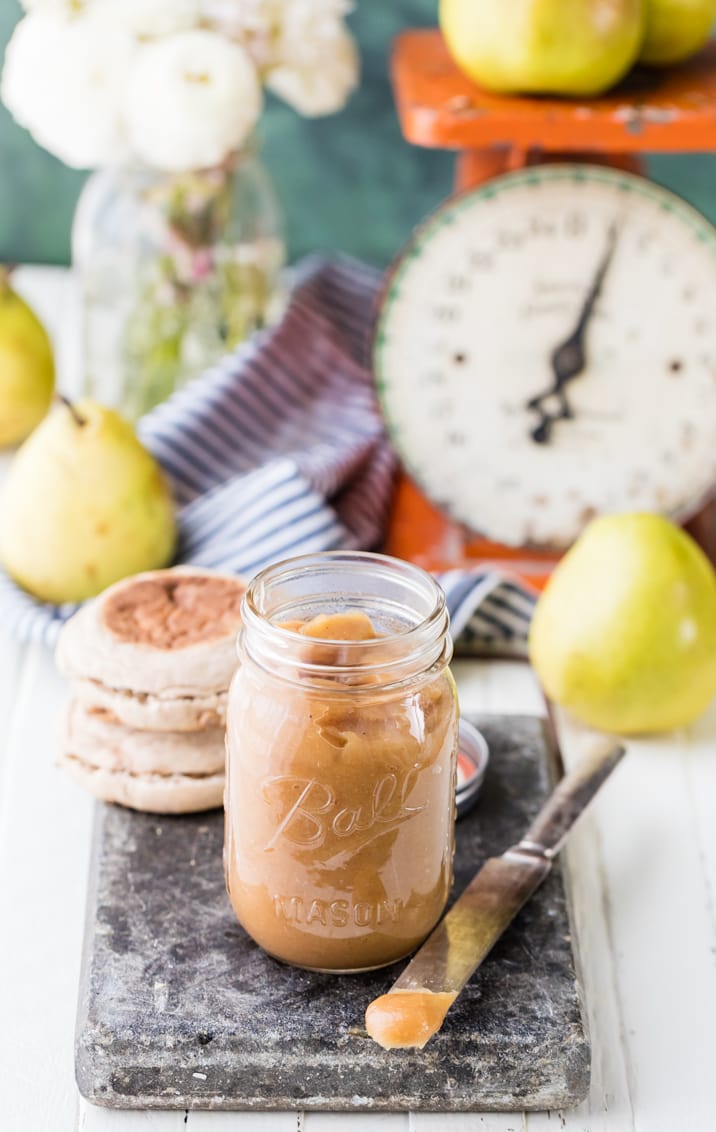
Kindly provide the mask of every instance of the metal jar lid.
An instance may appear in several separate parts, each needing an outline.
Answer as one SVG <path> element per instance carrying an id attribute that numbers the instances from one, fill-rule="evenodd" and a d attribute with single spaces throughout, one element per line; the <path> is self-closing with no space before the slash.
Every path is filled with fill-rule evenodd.
<path id="1" fill-rule="evenodd" d="M 459 725 L 457 765 L 457 813 L 458 819 L 469 811 L 476 801 L 482 784 L 489 759 L 489 749 L 483 734 L 465 719 L 461 719 Z"/>

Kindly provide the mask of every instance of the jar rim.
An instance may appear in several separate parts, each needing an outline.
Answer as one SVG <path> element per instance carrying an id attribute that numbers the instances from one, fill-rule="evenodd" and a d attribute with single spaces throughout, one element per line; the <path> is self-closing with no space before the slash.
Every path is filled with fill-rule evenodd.
<path id="1" fill-rule="evenodd" d="M 320 677 L 333 672 L 345 677 L 364 675 L 368 667 L 373 674 L 395 672 L 411 657 L 414 664 L 420 658 L 436 660 L 443 654 L 444 638 L 448 636 L 449 620 L 444 592 L 434 577 L 415 564 L 383 554 L 367 551 L 338 550 L 306 554 L 282 560 L 260 571 L 249 584 L 242 602 L 242 630 L 239 636 L 239 645 L 247 631 L 256 630 L 268 644 L 273 660 L 289 660 L 294 650 L 306 646 L 306 635 L 276 623 L 274 618 L 282 613 L 290 620 L 290 607 L 272 611 L 273 620 L 267 612 L 266 592 L 272 584 L 289 582 L 304 576 L 309 568 L 319 579 L 321 574 L 370 566 L 394 580 L 405 583 L 427 608 L 427 613 L 410 606 L 417 619 L 369 640 L 353 641 L 342 639 L 316 638 L 315 645 L 328 648 L 340 647 L 348 662 L 319 662 L 302 659 L 300 665 L 303 677 Z M 349 607 L 366 596 L 347 591 L 341 595 Z M 403 658 L 385 657 L 386 647 L 401 645 Z M 319 598 L 321 591 L 318 583 L 312 595 Z M 362 658 L 360 663 L 351 662 L 356 657 Z"/>
<path id="2" fill-rule="evenodd" d="M 263 569 L 249 583 L 244 598 L 245 605 L 261 622 L 275 628 L 258 607 L 254 597 L 257 586 L 269 580 L 288 579 L 294 574 L 301 574 L 307 566 L 323 563 L 357 562 L 370 563 L 395 571 L 396 567 L 404 572 L 407 577 L 426 585 L 435 596 L 435 603 L 430 613 L 414 624 L 372 640 L 357 642 L 348 642 L 344 639 L 321 638 L 321 643 L 334 644 L 359 643 L 364 646 L 384 645 L 395 640 L 403 640 L 412 634 L 424 629 L 441 618 L 446 606 L 445 594 L 442 588 L 433 576 L 415 564 L 379 552 L 337 550 L 312 553 L 284 559 Z M 281 632 L 305 643 L 305 636 L 294 630 L 282 628 Z M 352 595 L 346 594 L 347 600 Z"/>

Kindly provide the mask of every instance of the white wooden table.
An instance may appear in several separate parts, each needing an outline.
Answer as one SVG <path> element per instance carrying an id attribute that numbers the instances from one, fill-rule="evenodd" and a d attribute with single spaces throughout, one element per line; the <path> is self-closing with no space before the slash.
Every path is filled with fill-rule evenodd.
<path id="1" fill-rule="evenodd" d="M 0 626 L 0 941 L 0 1132 L 209 1132 L 501 1132 L 711 1132 L 716 1126 L 716 1109 L 712 1102 L 716 1064 L 716 708 L 687 733 L 630 744 L 630 753 L 574 833 L 566 854 L 593 1046 L 593 1084 L 589 1101 L 575 1112 L 535 1114 L 393 1115 L 154 1113 L 111 1112 L 84 1104 L 73 1081 L 73 1028 L 82 938 L 92 801 L 53 766 L 56 728 L 66 692 L 44 648 L 18 645 L 5 637 Z M 54 333 L 63 390 L 71 392 L 77 377 L 77 338 L 71 282 L 66 271 L 36 268 L 19 271 L 17 283 Z M 464 708 L 510 712 L 542 710 L 534 680 L 525 665 L 464 662 L 455 665 Z M 566 763 L 574 759 L 575 737 L 564 720 L 559 723 Z"/>

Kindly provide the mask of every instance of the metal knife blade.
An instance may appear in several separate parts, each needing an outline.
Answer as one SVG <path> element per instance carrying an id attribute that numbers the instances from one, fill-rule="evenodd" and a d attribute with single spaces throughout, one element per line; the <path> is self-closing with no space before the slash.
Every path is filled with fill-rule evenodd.
<path id="1" fill-rule="evenodd" d="M 427 990 L 434 993 L 458 993 L 521 908 L 551 870 L 551 862 L 543 857 L 521 852 L 515 848 L 496 858 L 490 858 L 419 950 L 392 987 L 390 993 L 407 990 Z"/>
<path id="2" fill-rule="evenodd" d="M 529 828 L 523 840 L 500 856 L 488 860 L 425 942 L 386 995 L 371 1002 L 365 1015 L 368 1034 L 386 1048 L 401 1046 L 422 1046 L 440 1027 L 449 1007 L 503 932 L 551 870 L 553 860 L 575 822 L 622 757 L 626 749 L 602 736 L 588 756 L 561 780 Z"/>

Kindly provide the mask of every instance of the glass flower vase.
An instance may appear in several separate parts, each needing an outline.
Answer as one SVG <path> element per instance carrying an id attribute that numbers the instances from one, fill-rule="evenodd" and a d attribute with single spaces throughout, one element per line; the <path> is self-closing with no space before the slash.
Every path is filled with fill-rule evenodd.
<path id="1" fill-rule="evenodd" d="M 91 174 L 80 196 L 73 225 L 72 254 L 82 296 L 84 394 L 113 407 L 134 421 L 277 316 L 281 309 L 280 276 L 285 256 L 281 210 L 271 181 L 255 150 L 248 150 L 215 168 L 181 173 L 169 173 L 143 168 L 112 167 Z"/>

